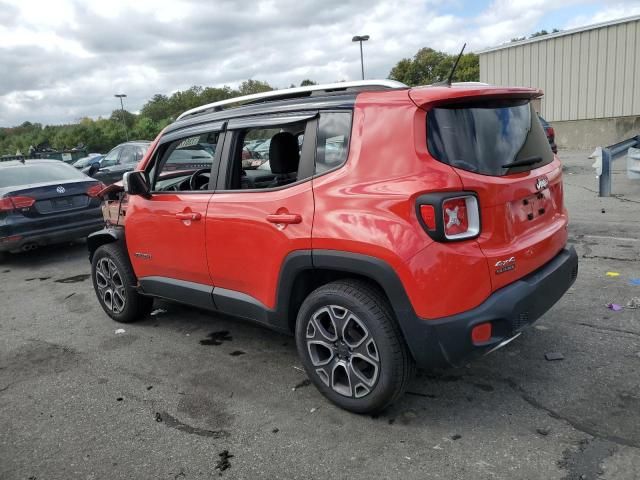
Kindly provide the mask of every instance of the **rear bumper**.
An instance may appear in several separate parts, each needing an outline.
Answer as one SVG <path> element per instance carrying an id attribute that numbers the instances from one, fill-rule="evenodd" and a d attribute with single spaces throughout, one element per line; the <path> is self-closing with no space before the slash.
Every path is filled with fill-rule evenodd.
<path id="1" fill-rule="evenodd" d="M 14 235 L 10 234 L 9 236 L 0 235 L 0 252 L 13 251 L 19 251 L 28 245 L 35 245 L 40 246 L 68 241 L 88 236 L 91 233 L 101 229 L 104 225 L 100 209 L 96 209 L 98 214 L 92 219 L 79 222 L 69 223 L 43 229 L 22 231 Z"/>
<path id="2" fill-rule="evenodd" d="M 540 317 L 558 301 L 576 280 L 578 268 L 578 259 L 575 249 L 571 248 L 563 250 L 543 267 L 492 294 L 485 302 L 473 309 L 453 316 L 432 320 L 415 319 L 404 324 L 403 328 L 408 345 L 414 356 L 418 365 L 424 367 L 442 367 L 459 365 L 490 351 L 517 334 Z M 471 331 L 475 325 L 485 322 L 492 322 L 492 338 L 481 345 L 472 344 Z"/>

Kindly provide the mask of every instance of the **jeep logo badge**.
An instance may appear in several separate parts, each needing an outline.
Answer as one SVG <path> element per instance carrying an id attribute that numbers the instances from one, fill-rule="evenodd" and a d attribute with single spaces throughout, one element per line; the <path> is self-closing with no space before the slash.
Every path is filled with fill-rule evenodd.
<path id="1" fill-rule="evenodd" d="M 56 189 L 57 193 L 61 194 L 65 193 L 66 190 L 65 189 L 63 186 L 58 186 Z"/>
<path id="2" fill-rule="evenodd" d="M 549 182 L 547 177 L 541 177 L 537 179 L 536 184 L 536 190 L 540 191 L 548 187 L 548 184 Z"/>

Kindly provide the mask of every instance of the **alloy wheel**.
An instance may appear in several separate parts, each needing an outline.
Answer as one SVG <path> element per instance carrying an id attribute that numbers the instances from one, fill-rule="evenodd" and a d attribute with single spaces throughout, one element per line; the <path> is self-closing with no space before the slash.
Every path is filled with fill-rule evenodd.
<path id="1" fill-rule="evenodd" d="M 343 396 L 353 398 L 363 398 L 372 391 L 379 377 L 380 365 L 379 352 L 375 341 L 364 323 L 351 311 L 343 307 L 335 305 L 331 305 L 320 308 L 312 314 L 306 328 L 305 336 L 308 353 L 316 373 L 326 386 Z"/>
<path id="2" fill-rule="evenodd" d="M 115 314 L 122 312 L 126 303 L 126 297 L 125 286 L 121 275 L 115 263 L 109 257 L 104 257 L 97 261 L 95 272 L 95 278 L 98 292 L 104 304 L 109 310 Z"/>

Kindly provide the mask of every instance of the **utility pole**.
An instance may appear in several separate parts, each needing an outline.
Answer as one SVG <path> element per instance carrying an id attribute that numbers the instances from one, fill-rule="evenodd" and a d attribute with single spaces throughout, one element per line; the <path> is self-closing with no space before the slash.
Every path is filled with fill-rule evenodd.
<path id="1" fill-rule="evenodd" d="M 127 95 L 125 94 L 116 94 L 113 96 L 120 99 L 121 107 L 121 114 L 123 126 L 124 127 L 126 140 L 129 141 L 128 134 L 128 130 L 126 125 L 124 108 L 123 107 L 123 98 L 127 97 Z"/>
<path id="2" fill-rule="evenodd" d="M 364 73 L 363 52 L 363 48 L 362 43 L 365 41 L 369 40 L 370 36 L 368 35 L 360 35 L 358 36 L 354 36 L 352 39 L 353 42 L 359 42 L 360 46 L 361 69 L 362 76 L 362 80 L 366 79 L 365 78 Z"/>

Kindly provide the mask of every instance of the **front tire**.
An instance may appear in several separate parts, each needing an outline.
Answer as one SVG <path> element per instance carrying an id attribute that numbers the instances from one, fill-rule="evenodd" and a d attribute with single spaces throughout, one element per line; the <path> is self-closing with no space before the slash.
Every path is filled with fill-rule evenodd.
<path id="1" fill-rule="evenodd" d="M 153 304 L 153 299 L 139 294 L 136 290 L 137 281 L 129 260 L 124 251 L 117 244 L 111 243 L 99 247 L 94 253 L 92 261 L 92 279 L 94 288 L 100 304 L 107 315 L 117 322 L 128 323 L 138 320 L 150 312 Z"/>
<path id="2" fill-rule="evenodd" d="M 413 361 L 384 294 L 375 286 L 359 280 L 342 280 L 327 284 L 313 291 L 304 301 L 298 313 L 296 325 L 296 342 L 298 351 L 308 376 L 321 393 L 341 408 L 357 413 L 374 413 L 385 409 L 402 394 L 415 369 Z"/>

